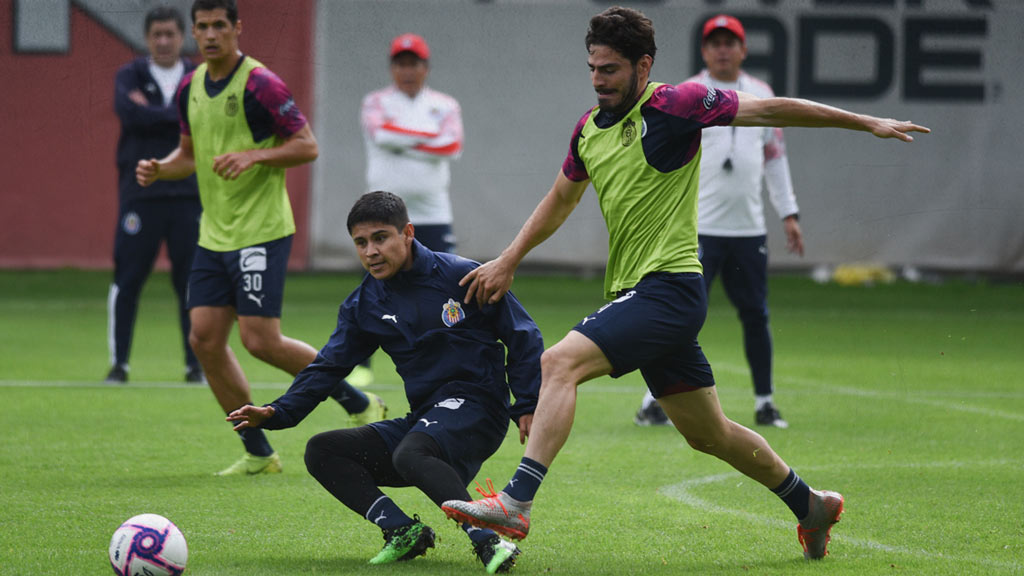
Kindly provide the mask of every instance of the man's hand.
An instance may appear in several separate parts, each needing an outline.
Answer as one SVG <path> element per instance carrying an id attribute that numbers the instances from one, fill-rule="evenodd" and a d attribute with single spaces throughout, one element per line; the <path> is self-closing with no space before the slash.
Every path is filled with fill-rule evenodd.
<path id="1" fill-rule="evenodd" d="M 907 134 L 909 132 L 914 132 L 931 133 L 929 128 L 917 125 L 909 121 L 900 121 L 889 118 L 875 118 L 871 128 L 871 133 L 880 138 L 896 138 L 908 142 L 913 142 L 913 137 Z"/>
<path id="2" fill-rule="evenodd" d="M 784 230 L 786 237 L 787 251 L 796 254 L 803 258 L 804 253 L 804 246 L 801 228 L 796 217 L 792 215 L 787 217 L 783 220 Z"/>
<path id="3" fill-rule="evenodd" d="M 237 422 L 233 429 L 236 431 L 240 431 L 246 428 L 255 428 L 260 426 L 261 424 L 274 415 L 275 409 L 271 406 L 263 406 L 259 407 L 251 405 L 246 405 L 227 415 L 226 421 L 231 422 Z"/>
<path id="4" fill-rule="evenodd" d="M 136 175 L 137 183 L 143 187 L 147 187 L 157 180 L 160 169 L 160 164 L 155 158 L 139 160 L 136 170 Z"/>
<path id="5" fill-rule="evenodd" d="M 144 107 L 149 106 L 149 103 L 144 93 L 140 90 L 136 88 L 130 91 L 127 95 L 130 100 L 137 105 Z"/>
<path id="6" fill-rule="evenodd" d="M 486 263 L 471 271 L 460 280 L 459 286 L 468 286 L 464 302 L 469 303 L 475 298 L 479 307 L 498 302 L 509 289 L 514 278 L 514 267 L 508 264 L 501 256 Z"/>
<path id="7" fill-rule="evenodd" d="M 213 171 L 225 180 L 235 180 L 244 172 L 256 164 L 255 152 L 251 150 L 228 153 L 220 155 L 214 158 Z"/>
<path id="8" fill-rule="evenodd" d="M 520 442 L 524 446 L 529 435 L 532 424 L 533 414 L 528 414 L 520 416 L 519 420 Z"/>

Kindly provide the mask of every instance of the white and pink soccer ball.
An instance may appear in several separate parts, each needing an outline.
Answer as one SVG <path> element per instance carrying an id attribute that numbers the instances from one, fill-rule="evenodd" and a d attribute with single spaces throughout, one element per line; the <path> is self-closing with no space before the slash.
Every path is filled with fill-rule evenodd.
<path id="1" fill-rule="evenodd" d="M 128 519 L 114 532 L 109 548 L 109 558 L 115 574 L 122 576 L 150 575 L 155 576 L 179 576 L 184 572 L 188 554 L 186 541 L 182 533 L 171 521 L 157 514 L 141 514 Z"/>

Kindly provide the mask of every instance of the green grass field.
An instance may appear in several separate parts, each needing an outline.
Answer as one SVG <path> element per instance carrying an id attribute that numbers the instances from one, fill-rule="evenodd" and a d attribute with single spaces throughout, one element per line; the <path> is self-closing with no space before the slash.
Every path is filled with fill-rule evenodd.
<path id="1" fill-rule="evenodd" d="M 776 399 L 791 429 L 761 431 L 775 448 L 812 486 L 843 491 L 848 509 L 834 531 L 830 557 L 814 564 L 803 561 L 792 516 L 776 497 L 715 459 L 696 453 L 670 428 L 637 428 L 630 422 L 644 387 L 638 375 L 595 381 L 582 386 L 574 433 L 554 464 L 533 508 L 533 529 L 514 572 L 522 574 L 822 574 L 852 576 L 871 574 L 1022 574 L 1024 567 L 1024 293 L 1019 284 L 891 285 L 860 289 L 817 285 L 801 277 L 778 276 L 770 284 L 776 354 Z M 114 529 L 129 516 L 148 511 L 172 518 L 189 540 L 189 575 L 412 574 L 482 574 L 464 534 L 414 489 L 387 490 L 408 513 L 418 513 L 441 536 L 437 548 L 414 562 L 373 568 L 365 563 L 382 545 L 380 531 L 333 500 L 303 469 L 305 440 L 316 432 L 348 425 L 343 409 L 327 402 L 298 427 L 270 435 L 286 466 L 279 476 L 223 479 L 210 475 L 239 456 L 242 449 L 206 387 L 182 384 L 183 362 L 167 275 L 157 273 L 147 285 L 138 321 L 129 386 L 102 385 L 107 366 L 105 301 L 109 272 L 0 272 L 0 575 L 111 574 L 105 552 Z M 752 396 L 734 312 L 716 288 L 701 341 L 714 367 L 725 412 L 742 424 L 752 425 Z M 334 326 L 337 306 L 358 280 L 355 275 L 291 275 L 282 325 L 286 334 L 322 346 Z M 581 317 L 601 304 L 599 280 L 521 277 L 514 288 L 552 345 Z M 260 404 L 285 391 L 290 378 L 250 358 L 233 340 Z M 374 390 L 386 399 L 393 415 L 405 411 L 403 391 L 388 358 L 376 356 Z M 503 486 L 523 452 L 511 433 L 502 448 L 479 474 Z"/>

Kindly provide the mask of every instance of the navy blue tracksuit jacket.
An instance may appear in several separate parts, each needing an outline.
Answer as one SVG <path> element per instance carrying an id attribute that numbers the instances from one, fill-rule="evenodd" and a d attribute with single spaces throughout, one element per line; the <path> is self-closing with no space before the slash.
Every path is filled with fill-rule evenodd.
<path id="1" fill-rule="evenodd" d="M 341 305 L 336 330 L 311 364 L 297 375 L 287 393 L 272 403 L 276 413 L 261 426 L 269 430 L 295 426 L 326 398 L 342 378 L 380 347 L 392 358 L 403 383 L 414 419 L 440 401 L 457 396 L 472 396 L 497 416 L 517 421 L 519 416 L 534 412 L 540 385 L 540 357 L 545 347 L 538 327 L 511 292 L 497 303 L 480 308 L 474 303 L 463 303 L 466 289 L 457 284 L 462 277 L 480 264 L 448 253 L 435 253 L 413 240 L 414 262 L 412 268 L 382 282 L 367 274 L 359 287 Z M 509 391 L 517 398 L 510 407 Z"/>

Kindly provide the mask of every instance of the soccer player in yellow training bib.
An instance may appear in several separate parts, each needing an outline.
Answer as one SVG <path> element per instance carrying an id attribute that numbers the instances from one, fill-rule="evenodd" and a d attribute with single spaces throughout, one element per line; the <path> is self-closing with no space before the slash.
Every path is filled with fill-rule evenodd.
<path id="1" fill-rule="evenodd" d="M 837 492 L 812 490 L 757 433 L 728 419 L 721 410 L 710 367 L 696 339 L 706 315 L 707 299 L 697 247 L 697 201 L 702 127 L 720 125 L 833 127 L 870 132 L 879 137 L 912 141 L 908 133 L 930 131 L 912 123 L 857 114 L 806 100 L 759 97 L 731 90 L 719 90 L 696 83 L 662 84 L 648 81 L 656 52 L 652 22 L 637 10 L 613 7 L 592 18 L 586 40 L 589 67 L 598 105 L 585 113 L 575 127 L 569 151 L 554 184 L 503 254 L 466 275 L 467 297 L 481 303 L 498 301 L 510 287 L 515 269 L 527 253 L 554 233 L 577 205 L 589 182 L 594 186 L 610 235 L 604 295 L 613 301 L 585 317 L 562 340 L 543 354 L 541 390 L 524 457 L 511 480 L 500 493 L 485 492 L 482 501 L 451 500 L 442 505 L 449 517 L 520 539 L 528 535 L 532 503 L 551 463 L 568 438 L 574 420 L 577 385 L 603 375 L 617 377 L 637 369 L 677 429 L 694 449 L 716 456 L 777 494 L 794 513 L 805 558 L 823 558 L 831 529 L 843 510 L 843 497 Z"/>
<path id="2" fill-rule="evenodd" d="M 317 351 L 306 343 L 281 335 L 280 319 L 285 277 L 295 226 L 285 184 L 285 169 L 313 161 L 318 155 L 317 141 L 286 85 L 259 62 L 238 50 L 242 26 L 234 0 L 197 0 L 192 4 L 193 35 L 205 62 L 183 80 L 177 96 L 181 127 L 180 145 L 164 159 L 140 159 L 135 172 L 139 185 L 146 186 L 157 180 L 177 180 L 196 173 L 202 207 L 198 246 L 188 283 L 188 305 L 191 322 L 190 343 L 200 361 L 210 386 L 225 414 L 251 403 L 250 387 L 227 340 L 237 316 L 242 343 L 252 355 L 294 376 L 315 359 Z M 240 432 L 246 455 L 218 475 L 245 475 L 280 472 L 280 460 L 261 429 L 248 429 Z M 377 396 L 359 391 L 341 381 L 332 395 L 353 417 L 355 425 L 383 419 L 385 407 Z"/>

